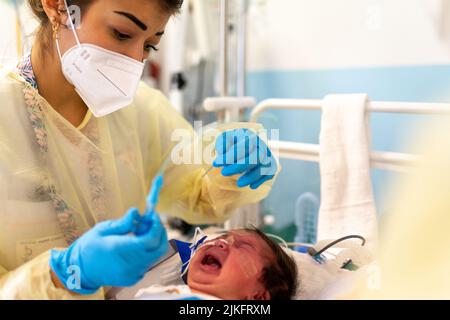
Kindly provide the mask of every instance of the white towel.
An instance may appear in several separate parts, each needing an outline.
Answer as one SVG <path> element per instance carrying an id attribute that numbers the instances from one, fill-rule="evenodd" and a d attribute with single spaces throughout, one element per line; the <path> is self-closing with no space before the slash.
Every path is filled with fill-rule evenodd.
<path id="1" fill-rule="evenodd" d="M 320 140 L 321 204 L 318 225 L 318 240 L 333 239 L 353 234 L 364 236 L 370 244 L 375 244 L 377 239 L 377 219 L 372 190 L 370 171 L 370 138 L 369 117 L 366 108 L 368 97 L 364 94 L 357 94 L 353 95 L 330 95 L 325 98 L 323 107 Z"/>

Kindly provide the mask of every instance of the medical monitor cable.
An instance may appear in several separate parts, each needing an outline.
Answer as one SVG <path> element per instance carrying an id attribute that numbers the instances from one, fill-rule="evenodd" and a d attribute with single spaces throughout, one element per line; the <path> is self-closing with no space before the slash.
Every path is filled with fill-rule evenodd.
<path id="1" fill-rule="evenodd" d="M 308 255 L 309 253 L 312 257 L 316 257 L 320 255 L 332 247 L 339 243 L 349 239 L 358 239 L 362 240 L 362 246 L 364 246 L 366 242 L 366 240 L 364 237 L 357 235 L 350 235 L 338 239 L 330 243 L 323 248 L 321 250 L 317 251 L 312 247 L 309 247 L 308 250 Z"/>

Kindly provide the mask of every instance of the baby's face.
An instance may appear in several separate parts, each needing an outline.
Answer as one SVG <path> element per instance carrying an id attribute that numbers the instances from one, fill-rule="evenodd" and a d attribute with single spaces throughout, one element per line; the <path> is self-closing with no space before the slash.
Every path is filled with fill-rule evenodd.
<path id="1" fill-rule="evenodd" d="M 192 259 L 189 267 L 188 280 L 188 284 L 192 291 L 196 291 L 215 296 L 222 299 L 231 300 L 241 300 L 270 299 L 269 293 L 260 282 L 260 278 L 264 267 L 271 255 L 271 249 L 257 234 L 249 231 L 239 230 L 231 231 L 225 235 L 206 242 L 197 252 Z"/>

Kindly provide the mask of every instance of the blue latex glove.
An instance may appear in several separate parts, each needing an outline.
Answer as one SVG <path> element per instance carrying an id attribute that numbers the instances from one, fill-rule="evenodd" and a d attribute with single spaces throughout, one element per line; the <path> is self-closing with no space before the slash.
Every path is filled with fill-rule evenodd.
<path id="1" fill-rule="evenodd" d="M 264 183 L 269 180 L 273 179 L 277 171 L 277 163 L 270 150 L 263 140 L 259 138 L 257 134 L 247 129 L 239 129 L 228 131 L 221 134 L 216 141 L 216 158 L 213 164 L 214 167 L 223 167 L 222 171 L 222 175 L 227 176 L 231 176 L 241 174 L 241 177 L 237 180 L 237 185 L 242 188 L 248 186 L 252 189 L 257 189 Z"/>
<path id="2" fill-rule="evenodd" d="M 97 291 L 101 286 L 113 286 L 122 287 L 131 286 L 137 283 L 149 269 L 156 262 L 167 252 L 168 246 L 167 234 L 157 214 L 153 212 L 148 213 L 142 217 L 136 209 L 131 209 L 124 217 L 118 220 L 106 221 L 98 224 L 72 244 L 68 249 L 61 251 L 51 250 L 50 267 L 68 290 L 81 294 L 91 294 Z M 77 268 L 79 272 L 79 286 L 74 289 L 70 279 L 73 275 L 73 268 Z M 136 232 L 145 225 L 145 232 Z"/>

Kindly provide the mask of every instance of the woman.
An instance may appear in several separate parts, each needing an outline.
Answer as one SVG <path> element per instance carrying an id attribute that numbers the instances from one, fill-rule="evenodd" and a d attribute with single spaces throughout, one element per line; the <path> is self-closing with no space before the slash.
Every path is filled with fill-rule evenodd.
<path id="1" fill-rule="evenodd" d="M 194 136 L 193 129 L 169 104 L 162 94 L 139 83 L 144 61 L 159 43 L 169 18 L 179 10 L 182 0 L 72 0 L 28 0 L 41 23 L 31 54 L 18 66 L 18 70 L 0 78 L 0 200 L 0 298 L 58 299 L 63 298 L 104 298 L 104 286 L 129 286 L 140 280 L 147 269 L 159 259 L 167 247 L 167 236 L 157 215 L 153 211 L 141 216 L 151 182 L 161 167 L 165 167 L 165 182 L 157 210 L 183 219 L 192 223 L 215 223 L 225 221 L 236 207 L 261 200 L 269 193 L 277 165 L 269 149 L 253 132 L 244 129 L 224 132 L 216 146 L 217 158 L 214 163 L 215 169 L 209 172 L 207 165 L 165 163 L 173 147 L 171 136 L 175 130 L 183 129 Z M 244 154 L 248 158 L 250 149 L 264 154 L 253 164 L 241 164 L 229 151 L 245 147 Z"/>

